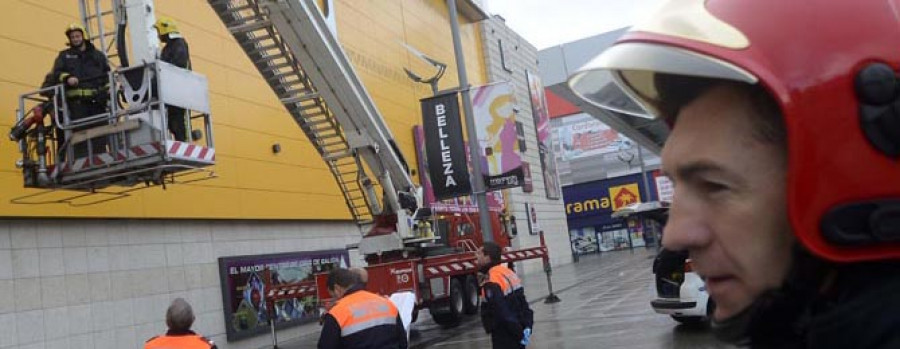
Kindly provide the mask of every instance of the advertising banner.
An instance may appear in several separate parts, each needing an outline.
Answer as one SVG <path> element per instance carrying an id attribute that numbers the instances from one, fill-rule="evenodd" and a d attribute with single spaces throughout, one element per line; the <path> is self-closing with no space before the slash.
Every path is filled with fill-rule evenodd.
<path id="1" fill-rule="evenodd" d="M 415 145 L 417 162 L 417 168 L 419 175 L 419 183 L 423 190 L 423 202 L 427 204 L 436 201 L 431 183 L 430 176 L 428 170 L 428 163 L 426 155 L 424 130 L 422 126 L 417 125 L 413 127 L 413 136 Z"/>
<path id="2" fill-rule="evenodd" d="M 651 187 L 646 189 L 640 173 L 568 186 L 564 187 L 565 209 L 568 225 L 570 229 L 608 224 L 622 221 L 621 219 L 611 218 L 611 214 L 616 210 L 631 203 L 657 200 L 656 195 L 655 181 L 648 181 Z M 651 197 L 647 198 L 642 197 L 641 193 L 650 193 Z"/>
<path id="3" fill-rule="evenodd" d="M 622 141 L 625 138 L 619 134 L 608 126 L 597 120 L 587 120 L 580 122 L 567 125 L 563 125 L 558 128 L 559 140 L 562 151 L 562 159 L 568 161 L 584 157 L 614 152 L 618 151 L 621 147 Z"/>
<path id="4" fill-rule="evenodd" d="M 533 182 L 530 163 L 523 161 L 524 182 L 522 186 L 522 191 L 525 193 L 529 193 L 533 192 Z"/>
<path id="5" fill-rule="evenodd" d="M 674 189 L 673 184 L 668 177 L 658 173 L 654 173 L 654 177 L 657 190 L 657 194 L 660 201 L 667 202 L 671 203 L 673 199 L 674 193 Z"/>
<path id="6" fill-rule="evenodd" d="M 471 95 L 476 133 L 482 157 L 482 175 L 487 192 L 496 190 L 521 186 L 524 180 L 524 175 L 520 153 L 516 121 L 515 102 L 510 84 L 505 82 L 473 88 Z"/>
<path id="7" fill-rule="evenodd" d="M 528 220 L 529 230 L 531 235 L 538 235 L 542 229 L 539 224 L 537 217 L 537 213 L 534 206 L 526 202 L 526 212 L 528 212 L 528 216 L 529 222 Z"/>
<path id="8" fill-rule="evenodd" d="M 421 100 L 425 146 L 428 170 L 434 195 L 438 199 L 451 198 L 471 194 L 471 186 L 469 178 L 457 96 L 457 92 L 453 92 L 428 98 Z"/>
<path id="9" fill-rule="evenodd" d="M 556 162 L 556 158 L 553 152 L 549 115 L 544 88 L 538 76 L 526 70 L 526 75 L 529 88 L 532 110 L 534 118 L 542 170 L 545 186 L 546 196 L 550 199 L 559 199 L 561 196 L 561 189 L 559 183 Z"/>
<path id="10" fill-rule="evenodd" d="M 478 212 L 477 204 L 471 200 L 469 195 L 443 200 L 437 200 L 434 194 L 433 187 L 427 173 L 428 163 L 426 155 L 424 132 L 422 126 L 414 126 L 413 131 L 417 157 L 417 165 L 420 175 L 420 184 L 423 190 L 423 201 L 425 206 L 431 208 L 434 212 L 453 213 L 471 213 Z M 505 200 L 501 191 L 487 192 L 486 196 L 489 210 L 495 212 L 501 212 L 505 204 Z"/>
<path id="11" fill-rule="evenodd" d="M 219 271 L 222 289 L 225 324 L 228 342 L 269 332 L 267 314 L 269 310 L 264 298 L 266 292 L 265 279 L 265 271 L 269 269 L 272 285 L 307 281 L 314 284 L 314 274 L 327 271 L 334 267 L 349 267 L 349 256 L 347 250 L 326 250 L 263 255 L 256 255 L 219 258 Z M 309 296 L 302 299 L 291 299 L 275 303 L 276 328 L 290 327 L 319 319 L 317 304 L 318 300 L 315 296 Z"/>

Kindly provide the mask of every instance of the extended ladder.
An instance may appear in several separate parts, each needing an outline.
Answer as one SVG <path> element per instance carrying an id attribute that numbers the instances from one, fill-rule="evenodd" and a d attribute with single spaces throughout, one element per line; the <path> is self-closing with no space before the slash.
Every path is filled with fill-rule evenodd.
<path id="1" fill-rule="evenodd" d="M 93 43 L 95 47 L 106 55 L 108 60 L 112 66 L 119 66 L 112 59 L 119 56 L 117 48 L 117 40 L 118 26 L 124 23 L 124 13 L 121 0 L 79 0 L 80 19 L 86 30 L 86 39 Z M 106 8 L 102 5 L 107 5 L 111 8 Z"/>
<path id="2" fill-rule="evenodd" d="M 360 225 L 371 223 L 381 210 L 374 193 L 374 184 L 370 181 L 359 159 L 364 160 L 372 174 L 376 176 L 386 195 L 392 196 L 387 202 L 393 206 L 397 201 L 397 191 L 409 191 L 415 188 L 407 172 L 405 162 L 393 143 L 391 134 L 355 73 L 345 54 L 329 29 L 313 1 L 303 0 L 208 0 L 210 4 L 325 161 L 338 183 L 355 221 Z M 390 208 L 399 211 L 397 207 Z"/>

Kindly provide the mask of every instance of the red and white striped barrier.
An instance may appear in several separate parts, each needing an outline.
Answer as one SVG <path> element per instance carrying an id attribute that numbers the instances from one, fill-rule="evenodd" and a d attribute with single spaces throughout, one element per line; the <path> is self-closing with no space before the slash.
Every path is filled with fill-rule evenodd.
<path id="1" fill-rule="evenodd" d="M 215 152 L 214 148 L 209 148 L 189 143 L 174 141 L 166 141 L 166 151 L 170 157 L 178 159 L 209 163 L 212 164 L 215 160 Z"/>
<path id="2" fill-rule="evenodd" d="M 166 152 L 168 156 L 174 159 L 213 164 L 215 160 L 215 149 L 183 142 L 173 141 L 166 141 Z M 60 166 L 55 166 L 51 172 L 52 177 L 58 176 L 60 169 L 63 174 L 83 171 L 98 167 L 106 166 L 121 162 L 126 159 L 126 154 L 124 150 L 120 150 L 115 159 L 111 153 L 94 154 L 91 158 L 85 157 L 75 159 L 70 165 L 65 163 Z M 133 159 L 157 155 L 163 151 L 160 143 L 150 143 L 141 145 L 133 146 L 128 149 L 128 158 Z"/>

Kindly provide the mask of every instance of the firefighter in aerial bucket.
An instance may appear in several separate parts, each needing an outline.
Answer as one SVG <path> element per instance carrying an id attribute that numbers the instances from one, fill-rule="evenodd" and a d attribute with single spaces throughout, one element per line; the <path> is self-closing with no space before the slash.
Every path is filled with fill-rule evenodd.
<path id="1" fill-rule="evenodd" d="M 98 116 L 107 112 L 110 67 L 104 53 L 96 49 L 87 36 L 86 30 L 79 24 L 70 24 L 65 31 L 69 48 L 60 52 L 55 60 L 51 73 L 54 80 L 65 85 L 65 96 L 69 122 L 74 124 L 73 131 L 80 131 L 108 123 L 107 119 Z M 74 154 L 75 158 L 88 156 L 88 143 L 90 142 L 91 154 L 97 154 L 106 152 L 107 139 L 103 135 L 74 145 Z M 98 120 L 91 122 L 78 122 L 84 119 L 97 116 Z M 65 140 L 60 139 L 60 144 Z"/>

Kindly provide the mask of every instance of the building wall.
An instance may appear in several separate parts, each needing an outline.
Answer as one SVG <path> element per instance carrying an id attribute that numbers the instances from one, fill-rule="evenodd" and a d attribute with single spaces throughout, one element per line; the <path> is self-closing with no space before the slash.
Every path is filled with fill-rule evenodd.
<path id="1" fill-rule="evenodd" d="M 482 26 L 482 36 L 484 40 L 485 62 L 487 69 L 488 80 L 492 82 L 508 81 L 512 83 L 518 111 L 515 119 L 523 124 L 527 149 L 522 155 L 523 160 L 530 164 L 534 191 L 526 193 L 520 188 L 509 189 L 509 203 L 512 214 L 516 215 L 519 234 L 515 246 L 534 246 L 539 244 L 538 236 L 528 234 L 528 214 L 525 210 L 525 203 L 534 206 L 540 228 L 544 231 L 553 264 L 571 263 L 571 254 L 569 250 L 568 234 L 563 199 L 547 199 L 535 129 L 535 125 L 526 75 L 526 70 L 539 76 L 536 48 L 516 33 L 506 26 L 502 18 L 495 16 L 485 21 Z M 541 265 L 538 261 L 525 262 L 525 273 L 541 270 Z M 503 52 L 501 59 L 501 45 Z"/>
<path id="2" fill-rule="evenodd" d="M 359 236 L 352 224 L 336 222 L 244 221 L 85 220 L 30 220 L 0 220 L 0 293 L 5 296 L 0 299 L 0 348 L 140 348 L 144 341 L 165 331 L 164 313 L 173 298 L 182 297 L 192 304 L 197 318 L 194 329 L 217 342 L 220 348 L 258 348 L 271 342 L 267 335 L 231 343 L 226 343 L 217 259 L 222 256 L 229 256 L 329 249 L 357 242 Z M 280 332 L 281 340 L 290 340 L 302 332 L 293 329 Z"/>

